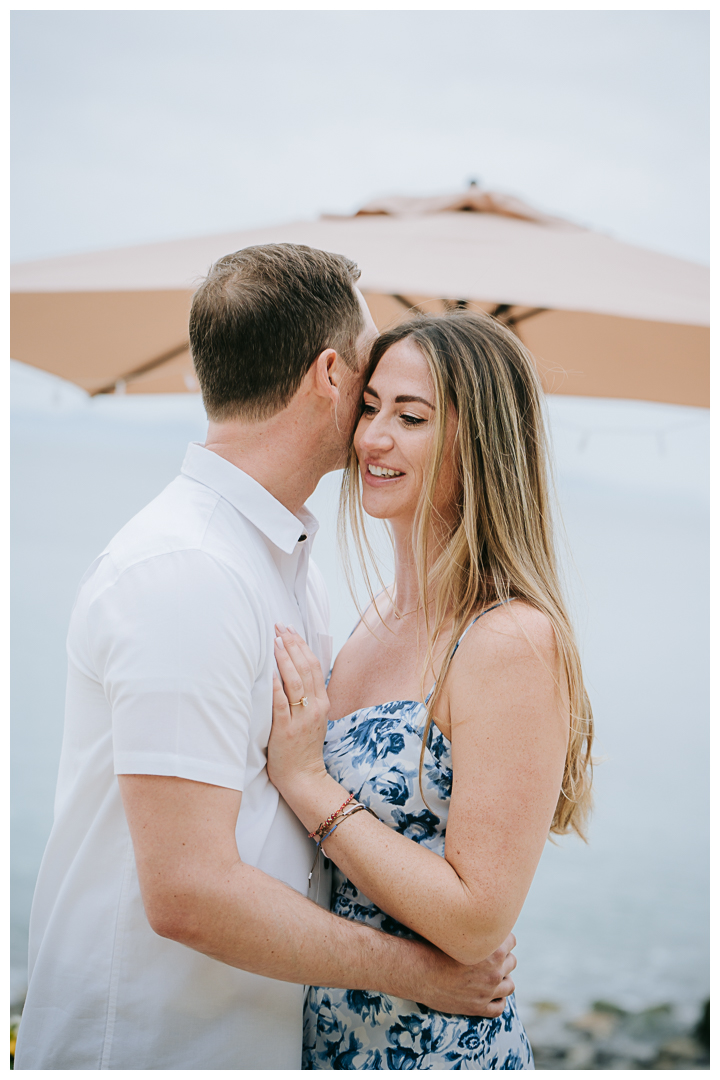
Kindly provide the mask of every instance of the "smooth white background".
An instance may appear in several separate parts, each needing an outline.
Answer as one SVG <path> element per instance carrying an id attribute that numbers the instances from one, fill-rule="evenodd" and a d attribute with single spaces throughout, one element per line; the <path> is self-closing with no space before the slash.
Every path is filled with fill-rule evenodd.
<path id="1" fill-rule="evenodd" d="M 631 242 L 699 261 L 708 260 L 709 12 L 700 11 L 411 11 L 21 11 L 11 13 L 13 261 L 287 221 L 327 212 L 349 213 L 379 194 L 429 194 L 462 188 L 470 178 Z"/>

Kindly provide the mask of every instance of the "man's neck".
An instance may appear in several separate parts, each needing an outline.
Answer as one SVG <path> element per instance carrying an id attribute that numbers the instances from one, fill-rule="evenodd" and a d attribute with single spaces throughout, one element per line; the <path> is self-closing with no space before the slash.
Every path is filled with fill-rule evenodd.
<path id="1" fill-rule="evenodd" d="M 221 456 L 252 477 L 292 513 L 296 514 L 315 489 L 321 477 L 332 465 L 319 450 L 318 441 L 298 417 L 291 416 L 289 409 L 267 420 L 250 422 L 236 421 L 217 423 L 210 420 L 205 447 Z"/>

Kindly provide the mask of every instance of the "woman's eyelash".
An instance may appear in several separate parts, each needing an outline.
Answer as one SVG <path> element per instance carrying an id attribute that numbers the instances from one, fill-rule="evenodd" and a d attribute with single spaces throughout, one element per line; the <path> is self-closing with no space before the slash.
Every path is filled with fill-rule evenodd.
<path id="1" fill-rule="evenodd" d="M 416 416 L 412 414 L 401 414 L 400 419 L 406 426 L 411 427 L 418 426 L 427 422 L 426 418 Z M 378 412 L 377 407 L 369 402 L 364 402 L 362 408 L 362 415 L 371 415 Z"/>

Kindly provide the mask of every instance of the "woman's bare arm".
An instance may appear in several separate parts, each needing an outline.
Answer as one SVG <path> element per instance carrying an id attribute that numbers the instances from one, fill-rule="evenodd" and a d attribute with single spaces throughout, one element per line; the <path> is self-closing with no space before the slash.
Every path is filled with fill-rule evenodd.
<path id="1" fill-rule="evenodd" d="M 148 921 L 155 932 L 234 967 L 291 982 L 376 990 L 422 1002 L 442 1011 L 498 1016 L 513 985 L 507 976 L 514 966 L 512 937 L 494 957 L 474 968 L 466 968 L 423 943 L 404 940 L 329 913 L 288 886 L 239 859 L 235 831 L 242 793 L 177 777 L 120 774 L 118 781 L 135 853 L 138 877 Z"/>
<path id="2" fill-rule="evenodd" d="M 444 859 L 362 812 L 354 815 L 323 844 L 327 853 L 347 877 L 379 907 L 463 963 L 474 963 L 490 954 L 508 934 L 517 919 L 542 852 L 559 793 L 568 738 L 568 719 L 554 678 L 557 662 L 553 632 L 545 616 L 526 605 L 516 604 L 513 613 L 501 608 L 487 614 L 466 637 L 450 669 L 446 690 L 452 728 L 453 784 Z M 310 710 L 294 710 L 294 716 L 282 717 L 276 703 L 276 726 L 270 745 L 269 774 L 309 832 L 341 805 L 347 795 L 317 761 L 317 731 L 309 732 Z M 298 655 L 291 644 L 287 655 Z"/>

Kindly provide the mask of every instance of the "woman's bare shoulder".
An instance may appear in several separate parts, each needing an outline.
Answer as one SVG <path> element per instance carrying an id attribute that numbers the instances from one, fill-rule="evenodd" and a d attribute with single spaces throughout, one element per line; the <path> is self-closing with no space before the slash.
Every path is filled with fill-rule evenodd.
<path id="1" fill-rule="evenodd" d="M 503 725 L 511 721 L 515 730 L 521 730 L 526 723 L 535 731 L 539 715 L 555 718 L 547 728 L 548 734 L 559 730 L 561 739 L 565 737 L 565 715 L 558 707 L 558 657 L 555 635 L 550 619 L 531 604 L 515 600 L 486 613 L 473 625 L 461 643 L 449 667 L 446 699 L 454 735 L 459 737 L 464 720 L 471 720 L 473 731 L 501 716 Z"/>
<path id="2" fill-rule="evenodd" d="M 553 661 L 556 654 L 556 641 L 554 629 L 547 615 L 526 601 L 515 599 L 483 613 L 471 627 L 459 647 L 451 668 L 478 670 L 478 665 L 486 669 L 494 666 L 540 659 L 545 662 Z"/>

